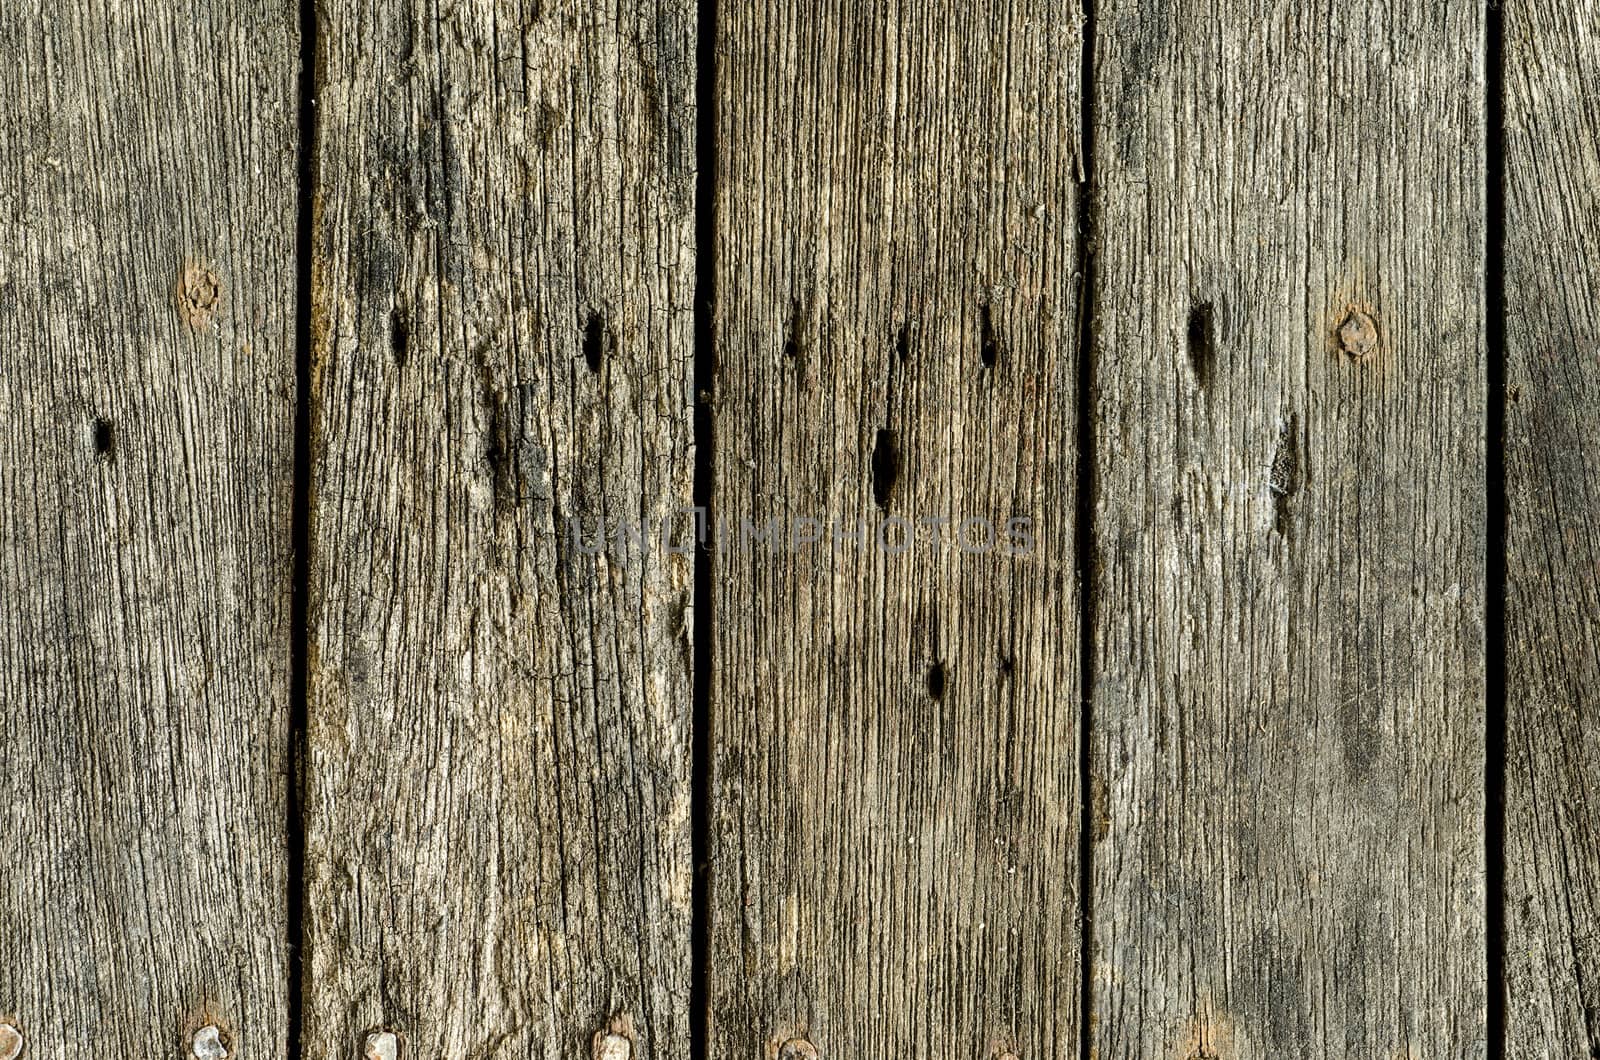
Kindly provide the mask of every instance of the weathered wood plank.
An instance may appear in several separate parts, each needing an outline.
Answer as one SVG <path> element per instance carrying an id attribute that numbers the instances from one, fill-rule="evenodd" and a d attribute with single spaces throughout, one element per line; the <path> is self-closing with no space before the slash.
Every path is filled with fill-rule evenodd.
<path id="1" fill-rule="evenodd" d="M 1100 1058 L 1476 1057 L 1485 1055 L 1484 796 L 1484 13 L 1482 4 L 1107 0 L 1100 4 L 1095 104 L 1098 262 L 1093 343 L 1095 630 L 1091 771 L 1105 833 L 1092 850 L 1094 1046 Z"/>
<path id="2" fill-rule="evenodd" d="M 0 774 L 0 938 L 0 1015 L 26 1035 L 25 1056 L 179 1056 L 207 1023 L 240 1055 L 285 1056 L 288 988 L 285 858 L 288 782 L 290 539 L 294 408 L 295 24 L 291 9 L 258 0 L 59 6 L 20 0 L 0 8 L 0 503 L 0 718 L 9 763 Z M 0 1029 L 0 1051 L 17 1045 L 11 1031 Z"/>
<path id="3" fill-rule="evenodd" d="M 1600 366 L 1595 357 L 1600 345 L 1600 146 L 1594 133 L 1600 116 L 1600 4 L 1515 0 L 1504 5 L 1507 391 L 1504 417 L 1507 519 L 1506 958 L 1507 1058 L 1600 1057 L 1600 659 L 1600 488 L 1592 473 L 1600 453 Z"/>
<path id="4" fill-rule="evenodd" d="M 1078 953 L 1077 591 L 1073 558 L 1080 10 L 1058 2 L 776 5 L 722 0 L 718 33 L 718 158 L 714 751 L 710 1055 L 717 1057 L 1073 1055 L 1077 1047 Z M 1002 533 L 1011 517 L 1034 519 L 1028 555 L 982 550 L 982 525 L 969 527 L 970 553 L 956 539 L 961 519 L 989 520 Z M 741 531 L 775 519 L 781 536 L 823 534 L 820 543 L 772 548 Z M 897 523 L 952 518 L 944 532 L 925 524 L 901 555 L 877 547 L 878 528 L 899 548 Z"/>
<path id="5" fill-rule="evenodd" d="M 592 541 L 596 520 L 657 523 L 691 502 L 695 5 L 473 0 L 442 6 L 323 0 L 320 19 L 316 178 L 311 616 L 307 791 L 307 1056 L 347 1056 L 374 1027 L 390 1028 L 414 1057 L 590 1056 L 591 1037 L 615 1016 L 630 1020 L 638 1057 L 686 1055 L 690 936 L 689 645 L 692 557 L 651 548 L 586 555 L 567 534 L 573 518 Z"/>

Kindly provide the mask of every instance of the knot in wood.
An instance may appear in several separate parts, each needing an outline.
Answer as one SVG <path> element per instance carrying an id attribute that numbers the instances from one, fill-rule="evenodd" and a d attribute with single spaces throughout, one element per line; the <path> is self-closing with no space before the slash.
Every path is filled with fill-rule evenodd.
<path id="1" fill-rule="evenodd" d="M 1376 350 L 1378 343 L 1378 332 L 1376 323 L 1371 316 L 1359 309 L 1350 309 L 1338 329 L 1338 335 L 1341 347 L 1346 354 L 1357 360 L 1366 358 Z"/>
<path id="2" fill-rule="evenodd" d="M 24 1042 L 23 1036 L 16 1026 L 8 1022 L 0 1024 L 0 1060 L 15 1060 L 21 1053 Z"/>

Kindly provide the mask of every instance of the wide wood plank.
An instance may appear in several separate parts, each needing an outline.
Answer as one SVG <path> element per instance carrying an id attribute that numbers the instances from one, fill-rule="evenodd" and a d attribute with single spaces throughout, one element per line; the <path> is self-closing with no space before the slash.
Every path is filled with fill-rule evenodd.
<path id="1" fill-rule="evenodd" d="M 1093 1046 L 1100 1058 L 1477 1057 L 1485 1055 L 1484 761 L 1485 321 L 1485 48 L 1482 4 L 1104 0 L 1100 3 L 1095 107 L 1098 260 L 1092 356 L 1095 504 L 1092 784 L 1102 828 L 1093 849 Z"/>
<path id="2" fill-rule="evenodd" d="M 0 938 L 0 1056 L 185 1056 L 202 1027 L 237 1056 L 285 1056 L 288 1026 L 286 883 L 294 360 L 297 45 L 293 10 L 264 0 L 59 5 L 13 0 L 0 9 L 0 416 L 0 718 L 8 764 L 0 774 Z"/>
<path id="3" fill-rule="evenodd" d="M 690 652 L 692 555 L 632 544 L 590 553 L 598 523 L 655 526 L 691 502 L 695 5 L 474 0 L 444 5 L 325 0 L 319 5 L 308 766 L 306 1056 L 350 1056 L 370 1033 L 389 1033 L 407 1057 L 588 1056 L 602 1030 L 637 1058 L 686 1055 L 690 967 Z"/>
<path id="4" fill-rule="evenodd" d="M 751 1058 L 1075 1056 L 1078 1038 L 1078 634 L 1074 553 L 1080 11 L 1074 3 L 925 0 L 898 5 L 722 3 L 717 30 L 716 436 L 710 1056 Z M 1027 538 L 1005 535 L 1011 518 L 1032 520 Z"/>
<path id="5" fill-rule="evenodd" d="M 1504 409 L 1507 513 L 1506 692 L 1506 1055 L 1518 1059 L 1600 1056 L 1600 657 L 1600 484 L 1593 472 L 1600 455 L 1600 301 L 1600 5 L 1568 0 L 1515 0 L 1504 5 L 1507 386 Z"/>

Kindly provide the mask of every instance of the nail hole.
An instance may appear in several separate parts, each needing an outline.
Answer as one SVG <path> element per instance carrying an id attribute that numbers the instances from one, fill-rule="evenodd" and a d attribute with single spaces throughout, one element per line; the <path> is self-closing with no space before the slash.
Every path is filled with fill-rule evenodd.
<path id="1" fill-rule="evenodd" d="M 582 345 L 584 358 L 590 373 L 598 373 L 602 365 L 607 339 L 604 324 L 598 312 L 590 311 L 586 320 Z"/>
<path id="2" fill-rule="evenodd" d="M 1195 305 L 1190 312 L 1187 329 L 1187 343 L 1191 368 L 1197 383 L 1203 389 L 1210 386 L 1215 356 L 1215 317 L 1213 303 L 1206 302 Z"/>
<path id="3" fill-rule="evenodd" d="M 101 457 L 109 459 L 115 452 L 115 435 L 114 428 L 111 422 L 104 418 L 96 418 L 93 423 L 92 432 L 93 445 L 97 454 Z"/>
<path id="4" fill-rule="evenodd" d="M 874 499 L 880 508 L 887 511 L 899 472 L 900 457 L 896 432 L 889 429 L 882 429 L 877 432 L 871 463 Z"/>
<path id="5" fill-rule="evenodd" d="M 945 667 L 943 661 L 938 661 L 929 669 L 926 679 L 927 691 L 934 700 L 942 700 L 945 691 L 946 681 Z"/>
<path id="6" fill-rule="evenodd" d="M 985 368 L 993 368 L 997 363 L 999 356 L 999 343 L 993 325 L 991 307 L 986 303 L 980 307 L 980 330 L 981 334 L 980 355 L 982 363 Z"/>
<path id="7" fill-rule="evenodd" d="M 1290 500 L 1300 491 L 1302 478 L 1298 448 L 1298 414 L 1291 414 L 1282 426 L 1269 478 L 1269 489 L 1273 496 L 1275 511 L 1275 528 L 1280 535 L 1288 535 L 1291 525 Z"/>
<path id="8" fill-rule="evenodd" d="M 397 306 L 392 310 L 390 320 L 390 346 L 393 363 L 398 367 L 405 368 L 409 353 L 409 326 L 401 309 Z"/>

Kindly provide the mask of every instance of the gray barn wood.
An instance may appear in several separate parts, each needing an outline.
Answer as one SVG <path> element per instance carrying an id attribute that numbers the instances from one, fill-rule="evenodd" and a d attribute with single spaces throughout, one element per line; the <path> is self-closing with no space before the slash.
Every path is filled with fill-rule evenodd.
<path id="1" fill-rule="evenodd" d="M 1594 135 L 1600 112 L 1600 13 L 1591 5 L 1542 0 L 1516 0 L 1505 5 L 1506 231 L 1506 331 L 1505 458 L 1508 513 L 1506 631 L 1506 964 L 1507 1056 L 1516 1060 L 1600 1056 L 1600 661 L 1600 484 L 1595 478 L 1600 422 L 1600 312 L 1597 308 L 1600 242 L 1600 147 Z"/>
<path id="2" fill-rule="evenodd" d="M 1450 1058 L 1486 1056 L 1484 923 L 1485 41 L 1483 5 L 1225 1 L 1205 6 L 1109 0 L 1098 4 L 1095 116 L 1098 261 L 1093 311 L 1094 647 L 1092 778 L 1104 827 L 1093 847 L 1093 1048 L 1098 1058 Z"/>
<path id="3" fill-rule="evenodd" d="M 710 1057 L 1070 1057 L 1078 1047 L 1078 627 L 1074 532 L 1081 12 L 1058 2 L 776 5 L 723 0 L 717 30 L 716 443 L 714 610 Z M 1034 519 L 1034 547 L 1024 556 L 961 551 L 955 531 L 924 526 L 908 552 L 888 555 L 871 540 L 885 519 L 986 519 L 1000 526 L 1014 516 Z M 774 547 L 742 533 L 775 518 L 782 536 L 826 531 L 821 544 Z M 868 526 L 864 546 L 831 534 Z"/>
<path id="4" fill-rule="evenodd" d="M 351 1056 L 377 1027 L 398 1035 L 408 1057 L 589 1056 L 594 1034 L 613 1025 L 639 1059 L 687 1054 L 690 915 L 690 651 L 692 556 L 643 547 L 587 555 L 567 534 L 573 518 L 592 542 L 598 521 L 657 524 L 691 501 L 695 9 L 687 2 L 382 4 L 320 3 L 316 177 L 310 685 L 308 690 L 306 1056 Z"/>
<path id="5" fill-rule="evenodd" d="M 298 1 L 1 3 L 0 14 L 0 778 L 0 1060 L 41 1056 L 187 1057 L 212 1040 L 234 1060 L 482 1058 L 812 1060 L 864 1057 L 1149 1060 L 1563 1060 L 1600 1055 L 1600 493 L 1590 486 L 1600 374 L 1595 258 L 1600 252 L 1600 20 L 1591 1 L 1505 0 L 1501 49 L 1485 2 L 1097 0 L 1087 78 L 1084 9 L 1054 0 L 751 1 L 315 0 L 314 129 L 298 138 Z M 709 670 L 695 674 L 695 402 L 712 413 Z M 309 578 L 303 770 L 292 773 L 296 570 Z M 1504 644 L 1486 640 L 1497 607 L 1488 476 L 1505 461 Z M 1504 906 L 1487 886 L 1488 780 L 1505 775 Z M 1504 307 L 1485 305 L 1499 280 L 1486 178 L 1505 165 Z M 708 840 L 707 922 L 691 922 L 693 822 Z M 697 129 L 698 30 L 715 48 L 709 126 Z M 295 481 L 296 384 L 309 392 L 310 474 Z M 1492 395 L 1488 314 L 1504 310 L 1506 392 Z M 708 716 L 709 775 L 691 776 L 697 677 Z M 1498 721 L 1486 660 L 1505 654 L 1505 736 Z M 718 295 L 696 334 L 697 252 Z M 309 378 L 296 379 L 296 310 L 309 314 Z M 1505 158 L 1488 134 L 1502 56 Z M 714 198 L 696 202 L 698 150 L 715 159 Z M 309 513 L 310 556 L 295 567 L 295 513 Z M 1488 1040 L 1492 996 L 1504 1004 L 1505 1042 Z M 297 162 L 314 173 L 298 217 Z M 1506 437 L 1485 437 L 1491 399 Z"/>
<path id="6" fill-rule="evenodd" d="M 294 17 L 284 5 L 246 0 L 82 5 L 71 9 L 23 0 L 0 6 L 0 532 L 0 720 L 7 766 L 0 772 L 0 1017 L 21 1030 L 25 1057 L 179 1057 L 208 1023 L 241 1056 L 287 1054 L 287 827 L 292 468 L 296 107 Z M 18 1047 L 11 1032 L 0 1029 L 0 1051 Z"/>

